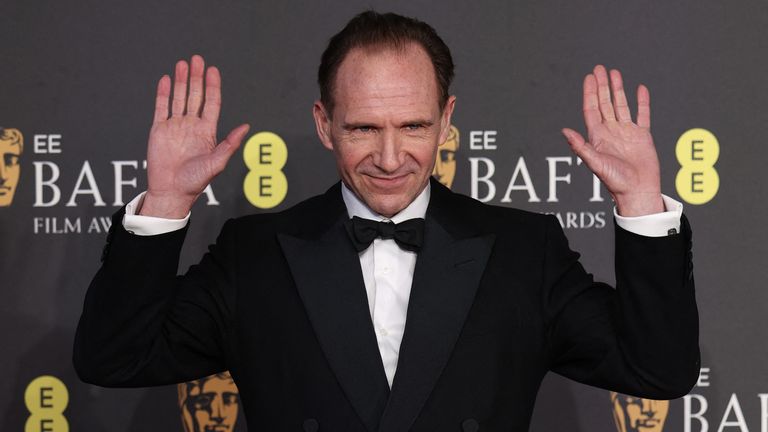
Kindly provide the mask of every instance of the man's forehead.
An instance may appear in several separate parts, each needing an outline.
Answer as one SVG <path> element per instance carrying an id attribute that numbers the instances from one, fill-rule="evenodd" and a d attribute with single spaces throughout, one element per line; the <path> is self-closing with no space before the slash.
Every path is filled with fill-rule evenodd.
<path id="1" fill-rule="evenodd" d="M 335 80 L 334 97 L 337 106 L 343 106 L 347 109 L 363 110 L 374 110 L 392 105 L 400 106 L 404 108 L 411 106 L 415 111 L 439 105 L 439 96 L 437 82 L 432 63 L 424 50 L 416 44 L 411 44 L 403 49 L 377 49 L 355 48 L 344 58 Z"/>
<path id="2" fill-rule="evenodd" d="M 457 140 L 449 138 L 445 142 L 440 148 L 440 150 L 447 151 L 457 151 L 458 149 L 458 144 Z"/>
<path id="3" fill-rule="evenodd" d="M 17 154 L 21 152 L 21 147 L 18 141 L 15 141 L 7 139 L 0 139 L 0 151 L 7 153 L 9 152 Z"/>
<path id="4" fill-rule="evenodd" d="M 431 61 L 422 48 L 412 43 L 408 47 L 401 49 L 376 49 L 356 48 L 351 50 L 339 67 L 336 78 L 336 85 L 347 83 L 353 83 L 359 86 L 365 79 L 378 78 L 395 78 L 402 77 L 424 82 L 434 82 L 436 87 L 436 76 Z"/>
<path id="5" fill-rule="evenodd" d="M 206 381 L 203 385 L 204 390 L 216 390 L 221 391 L 235 385 L 231 378 L 222 378 L 216 377 Z"/>

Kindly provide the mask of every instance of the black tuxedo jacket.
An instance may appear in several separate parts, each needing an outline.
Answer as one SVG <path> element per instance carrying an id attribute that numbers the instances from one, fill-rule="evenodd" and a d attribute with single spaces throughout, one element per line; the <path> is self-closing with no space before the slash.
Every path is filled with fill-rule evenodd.
<path id="1" fill-rule="evenodd" d="M 149 237 L 134 236 L 122 229 L 122 212 L 116 213 L 101 267 L 89 288 L 75 340 L 74 365 L 82 380 L 105 386 L 147 386 L 181 382 L 228 369 L 237 383 L 249 429 L 269 431 L 395 432 L 414 431 L 527 431 L 537 391 L 544 375 L 550 370 L 584 383 L 644 397 L 667 399 L 685 395 L 695 382 L 699 371 L 698 322 L 692 274 L 690 232 L 684 217 L 680 234 L 659 238 L 647 238 L 616 228 L 617 290 L 596 281 L 583 269 L 554 217 L 486 205 L 454 193 L 434 181 L 426 217 L 424 246 L 418 255 L 396 375 L 390 392 L 379 354 L 358 258 L 343 224 L 348 217 L 338 184 L 325 193 L 280 213 L 253 215 L 228 221 L 211 250 L 183 276 L 176 275 L 185 230 Z"/>

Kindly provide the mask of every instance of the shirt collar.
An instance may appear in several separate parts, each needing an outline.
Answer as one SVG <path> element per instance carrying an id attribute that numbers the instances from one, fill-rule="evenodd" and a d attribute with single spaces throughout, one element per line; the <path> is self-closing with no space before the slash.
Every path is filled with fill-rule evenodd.
<path id="1" fill-rule="evenodd" d="M 426 212 L 430 198 L 430 183 L 428 182 L 422 192 L 404 209 L 391 218 L 387 218 L 374 212 L 361 200 L 342 182 L 342 197 L 348 212 L 350 218 L 355 216 L 366 219 L 370 219 L 378 221 L 391 221 L 395 223 L 400 223 L 407 220 L 415 218 L 425 218 Z"/>

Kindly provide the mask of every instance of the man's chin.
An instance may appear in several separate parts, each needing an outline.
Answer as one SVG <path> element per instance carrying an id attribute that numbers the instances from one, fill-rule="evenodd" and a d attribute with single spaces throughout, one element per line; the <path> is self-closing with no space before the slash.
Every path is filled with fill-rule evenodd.
<path id="1" fill-rule="evenodd" d="M 652 419 L 650 420 L 642 421 L 637 423 L 636 430 L 644 432 L 650 432 L 658 430 L 660 423 L 659 419 Z"/>
<path id="2" fill-rule="evenodd" d="M 376 213 L 386 217 L 391 217 L 403 210 L 418 196 L 421 191 L 410 184 L 406 184 L 401 187 L 384 189 L 372 187 L 368 187 L 361 191 L 358 195 L 369 208 Z"/>
<path id="3" fill-rule="evenodd" d="M 204 432 L 226 432 L 230 431 L 230 429 L 229 425 L 228 425 L 218 424 L 220 425 L 206 426 L 205 425 Z"/>

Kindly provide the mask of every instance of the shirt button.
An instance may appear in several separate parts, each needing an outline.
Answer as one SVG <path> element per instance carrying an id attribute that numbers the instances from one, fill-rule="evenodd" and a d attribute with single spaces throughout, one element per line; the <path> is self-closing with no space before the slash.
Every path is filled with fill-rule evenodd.
<path id="1" fill-rule="evenodd" d="M 390 268 L 386 266 L 382 268 L 382 273 L 386 274 L 388 273 L 390 269 Z"/>
<path id="2" fill-rule="evenodd" d="M 381 327 L 378 330 L 378 334 L 381 336 L 387 336 L 388 334 L 387 330 L 385 328 Z"/>

